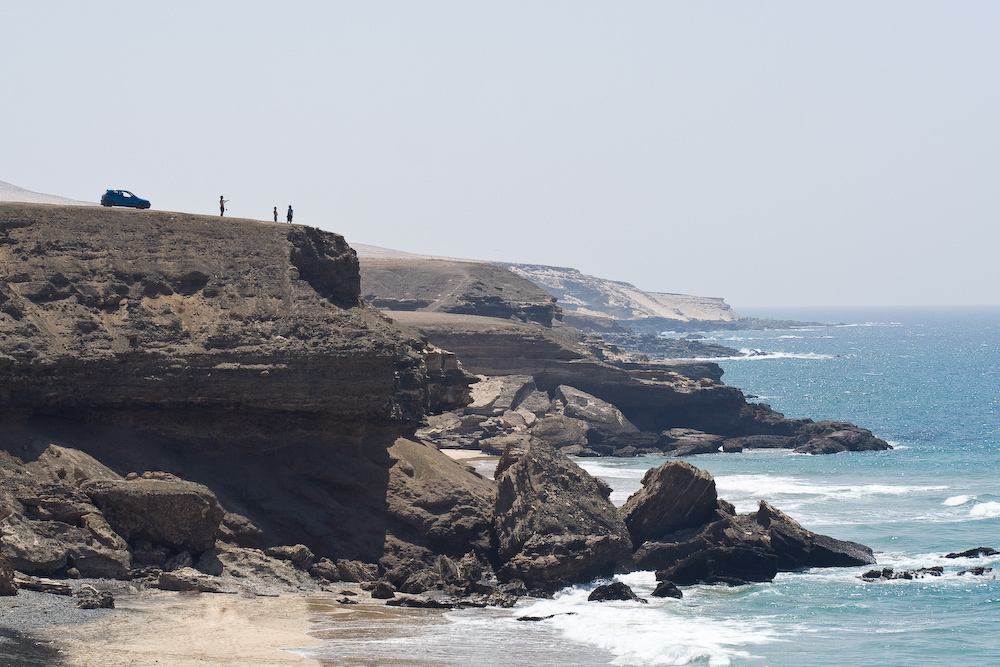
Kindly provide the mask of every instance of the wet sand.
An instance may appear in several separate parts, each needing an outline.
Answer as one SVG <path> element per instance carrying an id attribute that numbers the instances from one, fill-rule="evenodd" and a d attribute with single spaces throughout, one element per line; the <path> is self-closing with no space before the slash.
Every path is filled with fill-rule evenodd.
<path id="1" fill-rule="evenodd" d="M 148 591 L 134 595 L 117 596 L 115 610 L 99 610 L 91 620 L 80 621 L 77 614 L 69 622 L 24 629 L 39 645 L 57 649 L 61 655 L 60 667 L 213 667 L 249 666 L 308 667 L 321 664 L 284 649 L 313 646 L 321 643 L 307 634 L 311 627 L 311 615 L 306 596 L 293 594 L 272 598 L 249 598 L 232 595 Z"/>

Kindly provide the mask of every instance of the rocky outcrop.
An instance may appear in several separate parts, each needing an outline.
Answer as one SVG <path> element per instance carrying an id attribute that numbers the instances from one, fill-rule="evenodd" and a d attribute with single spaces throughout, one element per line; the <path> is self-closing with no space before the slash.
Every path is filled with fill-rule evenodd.
<path id="1" fill-rule="evenodd" d="M 864 429 L 848 422 L 822 421 L 812 424 L 804 425 L 796 431 L 791 443 L 795 452 L 811 454 L 829 454 L 850 451 L 875 451 L 891 449 L 890 445 L 883 440 L 874 436 L 868 429 Z"/>
<path id="2" fill-rule="evenodd" d="M 525 322 L 536 322 L 544 326 L 551 326 L 553 321 L 561 318 L 561 310 L 556 304 L 556 299 L 535 284 L 501 267 L 479 262 L 408 257 L 363 257 L 360 266 L 363 298 L 377 308 L 394 311 L 411 311 L 422 310 L 460 314 L 473 314 L 502 319 L 513 319 Z"/>
<path id="3" fill-rule="evenodd" d="M 631 542 L 626 527 L 607 497 L 611 490 L 551 447 L 534 440 L 525 447 L 511 447 L 502 455 L 496 471 L 497 495 L 493 524 L 497 542 L 498 574 L 502 580 L 520 579 L 530 586 L 550 586 L 555 582 L 575 583 L 589 581 L 596 577 L 607 576 L 631 565 Z"/>
<path id="4" fill-rule="evenodd" d="M 635 561 L 638 568 L 657 570 L 657 580 L 683 585 L 700 582 L 736 584 L 749 581 L 770 581 L 778 571 L 787 571 L 805 567 L 827 567 L 863 565 L 875 563 L 871 548 L 813 533 L 762 500 L 756 513 L 738 516 L 729 504 L 717 499 L 712 476 L 685 463 L 668 462 L 644 476 L 642 489 L 631 496 L 620 510 L 636 546 Z"/>
<path id="5" fill-rule="evenodd" d="M 619 581 L 616 581 L 609 584 L 603 584 L 598 586 L 592 591 L 588 597 L 588 601 L 595 601 L 599 602 L 612 601 L 636 601 L 645 603 L 646 600 L 639 598 L 627 584 Z"/>
<path id="6" fill-rule="evenodd" d="M 953 559 L 960 558 L 976 558 L 986 556 L 991 556 L 1000 554 L 1000 552 L 992 547 L 982 546 L 980 547 L 974 548 L 961 552 L 953 552 L 946 555 L 945 558 Z"/>
<path id="7" fill-rule="evenodd" d="M 330 432 L 338 433 L 337 444 L 353 447 L 379 431 L 415 428 L 432 403 L 424 341 L 361 304 L 357 258 L 341 236 L 309 228 L 154 211 L 0 204 L 0 266 L 6 267 L 0 282 L 0 334 L 5 342 L 0 354 L 0 421 L 17 424 L 54 420 L 117 426 L 184 440 L 187 449 L 255 451 L 323 440 L 332 445 Z M 433 373 L 459 384 L 465 376 L 434 357 Z M 450 406 L 463 403 L 462 390 L 443 392 Z M 14 440 L 0 436 L 0 445 L 15 446 Z"/>
<path id="8" fill-rule="evenodd" d="M 0 204 L 0 520 L 0 549 L 15 570 L 46 575 L 127 577 L 137 584 L 186 590 L 260 593 L 316 587 L 315 577 L 359 580 L 391 595 L 470 596 L 507 605 L 526 585 L 542 591 L 633 568 L 632 536 L 608 497 L 611 490 L 540 439 L 541 435 L 595 453 L 618 453 L 717 447 L 721 436 L 796 435 L 797 427 L 765 406 L 750 407 L 738 390 L 719 384 L 710 367 L 689 378 L 662 365 L 634 365 L 622 352 L 559 324 L 554 303 L 514 281 L 492 290 L 480 272 L 449 294 L 451 313 L 416 310 L 387 317 L 363 303 L 356 256 L 340 236 L 314 229 L 164 212 Z M 652 502 L 631 512 L 647 559 L 673 549 L 675 566 L 699 549 L 717 563 L 742 550 L 767 549 L 776 564 L 795 552 L 782 520 L 735 517 L 722 501 L 706 528 L 691 516 L 669 532 L 668 510 Z M 494 483 L 411 436 L 431 412 L 456 411 L 426 422 L 426 429 L 504 450 Z M 498 369 L 514 379 L 472 378 L 457 361 L 467 354 L 473 366 Z M 462 325 L 434 339 L 426 322 L 457 323 Z M 813 536 L 807 552 L 835 549 Z M 842 426 L 817 437 L 845 440 Z M 420 331 L 407 326 L 408 316 L 419 316 Z M 442 340 L 464 345 L 458 357 Z M 730 545 L 740 530 L 754 536 Z M 494 316 L 455 315 L 472 310 Z"/>

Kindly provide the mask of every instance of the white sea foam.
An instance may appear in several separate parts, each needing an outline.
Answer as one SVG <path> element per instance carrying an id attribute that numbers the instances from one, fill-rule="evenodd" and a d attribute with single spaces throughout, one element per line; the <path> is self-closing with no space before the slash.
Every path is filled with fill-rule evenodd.
<path id="1" fill-rule="evenodd" d="M 898 496 L 930 491 L 948 489 L 944 485 L 927 486 L 875 484 L 835 485 L 818 484 L 801 478 L 753 474 L 720 476 L 715 478 L 717 488 L 722 492 L 747 494 L 761 497 L 778 496 L 817 496 L 827 499 L 851 499 L 882 495 Z"/>
<path id="2" fill-rule="evenodd" d="M 1000 502 L 986 502 L 984 503 L 979 503 L 973 506 L 970 511 L 970 517 L 977 519 L 984 519 L 1000 517 Z"/>
<path id="3" fill-rule="evenodd" d="M 958 506 L 965 504 L 975 499 L 975 496 L 965 495 L 959 495 L 947 498 L 942 504 L 943 505 L 951 507 Z"/>
<path id="4" fill-rule="evenodd" d="M 565 638 L 597 647 L 614 655 L 613 665 L 710 665 L 714 667 L 727 667 L 737 660 L 751 658 L 747 647 L 780 640 L 769 619 L 758 619 L 737 624 L 726 622 L 725 618 L 706 616 L 703 607 L 697 601 L 697 591 L 683 600 L 650 598 L 647 605 L 636 602 L 606 602 L 598 604 L 586 601 L 592 588 L 580 586 L 562 591 L 551 600 L 538 601 L 515 612 L 519 615 L 543 617 L 556 614 L 544 622 L 556 627 Z M 656 583 L 652 572 L 638 572 L 620 578 L 642 596 L 648 595 Z"/>
<path id="5" fill-rule="evenodd" d="M 732 357 L 732 359 L 766 360 L 773 359 L 791 359 L 818 360 L 833 359 L 837 355 L 807 352 L 802 353 L 782 352 L 776 352 L 745 348 L 740 350 L 742 356 L 736 357 Z"/>

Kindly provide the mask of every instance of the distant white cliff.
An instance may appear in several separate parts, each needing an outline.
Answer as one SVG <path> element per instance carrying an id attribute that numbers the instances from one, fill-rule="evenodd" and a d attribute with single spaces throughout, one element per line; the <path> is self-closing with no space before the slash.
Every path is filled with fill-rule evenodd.
<path id="1" fill-rule="evenodd" d="M 666 293 L 646 292 L 629 283 L 608 280 L 585 274 L 576 269 L 533 264 L 497 263 L 505 268 L 535 283 L 556 297 L 565 314 L 623 320 L 634 320 L 650 318 L 662 318 L 681 321 L 703 320 L 712 321 L 733 321 L 741 319 L 722 298 Z"/>

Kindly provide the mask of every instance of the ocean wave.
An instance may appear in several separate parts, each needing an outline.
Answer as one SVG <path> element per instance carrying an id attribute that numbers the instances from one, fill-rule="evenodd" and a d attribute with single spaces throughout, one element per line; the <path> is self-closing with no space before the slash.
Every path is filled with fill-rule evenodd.
<path id="1" fill-rule="evenodd" d="M 951 507 L 958 506 L 965 504 L 976 498 L 975 496 L 965 495 L 959 495 L 957 496 L 953 496 L 948 498 L 942 502 L 942 505 Z"/>
<path id="2" fill-rule="evenodd" d="M 819 484 L 800 478 L 749 474 L 721 476 L 715 478 L 717 488 L 722 492 L 746 494 L 757 497 L 778 496 L 817 496 L 827 499 L 839 498 L 850 499 L 883 495 L 896 496 L 947 489 L 945 485 L 924 486 L 877 484 L 845 485 L 829 485 Z"/>
<path id="3" fill-rule="evenodd" d="M 865 322 L 863 323 L 853 323 L 832 325 L 836 328 L 868 327 L 899 327 L 904 325 L 898 322 Z"/>
<path id="4" fill-rule="evenodd" d="M 972 507 L 969 514 L 972 518 L 979 519 L 984 519 L 1000 517 L 1000 502 L 986 502 L 984 503 L 978 503 Z"/>
<path id="5" fill-rule="evenodd" d="M 577 586 L 558 592 L 553 599 L 537 601 L 516 610 L 517 616 L 545 617 L 554 614 L 544 622 L 558 629 L 562 636 L 572 641 L 591 645 L 613 654 L 615 665 L 707 665 L 723 667 L 751 657 L 747 647 L 780 640 L 779 634 L 768 619 L 756 619 L 735 624 L 723 618 L 707 616 L 700 612 L 694 589 L 684 600 L 648 598 L 648 605 L 631 602 L 605 602 L 597 605 L 586 600 L 593 586 Z M 650 594 L 656 582 L 652 572 L 639 572 L 620 577 L 639 595 L 645 597 Z"/>

